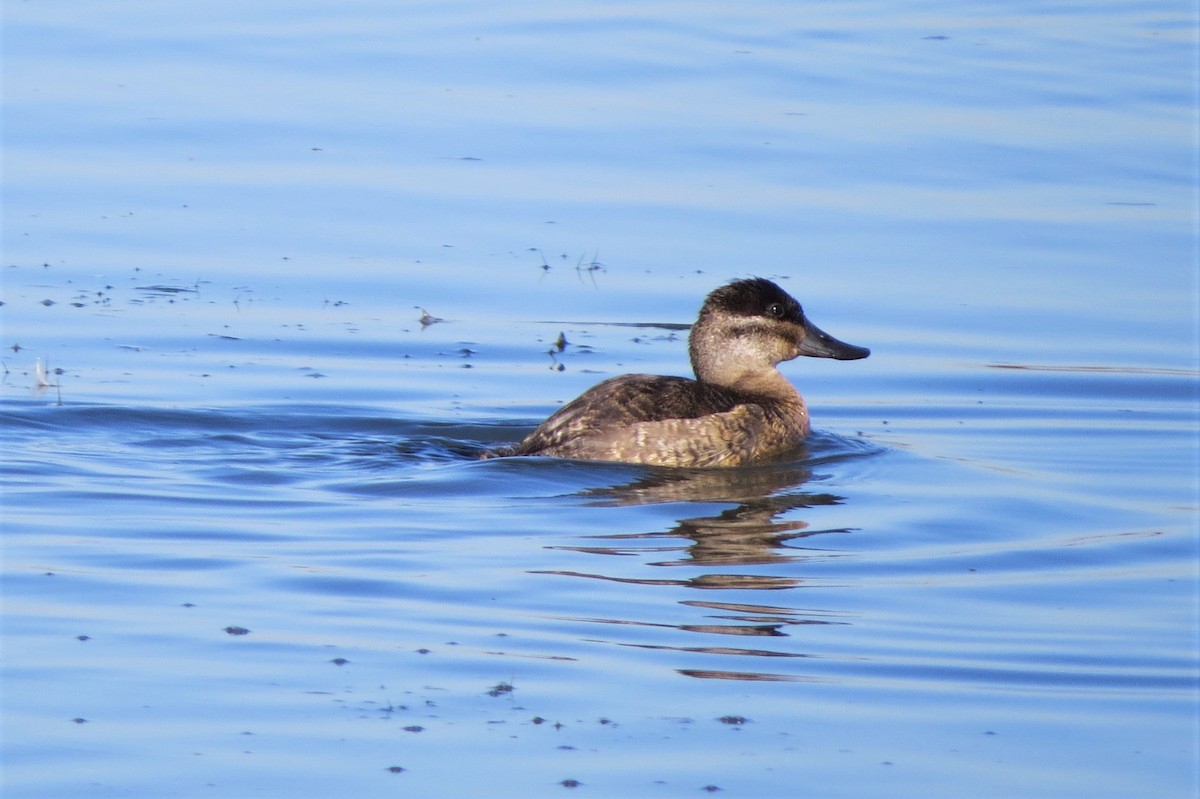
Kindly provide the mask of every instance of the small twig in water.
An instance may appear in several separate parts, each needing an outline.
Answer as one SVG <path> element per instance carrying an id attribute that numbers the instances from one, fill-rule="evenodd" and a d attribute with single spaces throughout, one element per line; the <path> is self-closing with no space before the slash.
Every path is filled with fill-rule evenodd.
<path id="1" fill-rule="evenodd" d="M 427 327 L 431 325 L 446 321 L 443 319 L 432 315 L 425 309 L 421 307 L 421 315 L 419 319 L 419 322 L 423 328 Z"/>

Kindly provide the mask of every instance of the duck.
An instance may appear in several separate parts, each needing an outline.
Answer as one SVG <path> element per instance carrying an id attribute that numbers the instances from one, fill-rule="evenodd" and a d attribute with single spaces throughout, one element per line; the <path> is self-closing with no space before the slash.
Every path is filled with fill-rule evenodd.
<path id="1" fill-rule="evenodd" d="M 799 302 L 773 281 L 758 277 L 735 280 L 708 293 L 689 335 L 688 351 L 695 378 L 631 373 L 604 380 L 558 410 L 515 445 L 486 453 L 484 457 L 536 456 L 684 468 L 733 467 L 778 461 L 797 451 L 812 429 L 804 398 L 776 367 L 801 355 L 850 361 L 868 357 L 871 350 L 840 341 L 809 322 Z"/>

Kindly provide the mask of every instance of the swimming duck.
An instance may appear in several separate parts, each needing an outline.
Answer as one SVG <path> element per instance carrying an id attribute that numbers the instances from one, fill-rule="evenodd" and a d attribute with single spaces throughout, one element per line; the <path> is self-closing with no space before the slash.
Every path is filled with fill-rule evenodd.
<path id="1" fill-rule="evenodd" d="M 809 415 L 802 396 L 776 368 L 779 363 L 802 355 L 847 360 L 866 358 L 871 350 L 840 342 L 808 321 L 799 303 L 770 279 L 739 279 L 710 292 L 689 335 L 689 355 L 696 379 L 640 374 L 618 376 L 599 383 L 549 417 L 517 445 L 485 456 L 547 456 L 679 467 L 737 466 L 772 460 L 795 450 L 810 432 Z"/>

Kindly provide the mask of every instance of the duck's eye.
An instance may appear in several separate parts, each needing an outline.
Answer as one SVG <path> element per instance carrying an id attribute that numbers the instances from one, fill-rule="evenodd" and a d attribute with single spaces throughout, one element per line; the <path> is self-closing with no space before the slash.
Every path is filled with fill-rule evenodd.
<path id="1" fill-rule="evenodd" d="M 767 308 L 768 315 L 777 318 L 783 318 L 785 314 L 785 307 L 780 303 L 772 303 Z"/>

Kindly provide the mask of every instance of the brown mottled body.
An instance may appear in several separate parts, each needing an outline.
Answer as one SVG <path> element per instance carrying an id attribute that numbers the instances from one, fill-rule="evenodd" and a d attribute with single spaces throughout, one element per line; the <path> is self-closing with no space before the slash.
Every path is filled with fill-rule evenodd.
<path id="1" fill-rule="evenodd" d="M 564 407 L 505 455 L 542 455 L 670 466 L 732 466 L 763 460 L 798 447 L 809 431 L 807 412 L 798 393 L 788 385 L 792 397 L 764 404 L 762 398 L 680 377 L 628 375 L 608 379 Z"/>
<path id="2" fill-rule="evenodd" d="M 803 355 L 844 359 L 864 358 L 870 351 L 835 340 L 808 322 L 798 303 L 775 284 L 765 279 L 738 280 L 709 294 L 689 337 L 689 352 L 697 380 L 672 376 L 628 375 L 605 380 L 559 410 L 515 446 L 489 455 L 537 455 L 682 467 L 735 466 L 775 459 L 796 449 L 810 432 L 809 416 L 802 397 L 777 369 L 777 363 Z"/>

